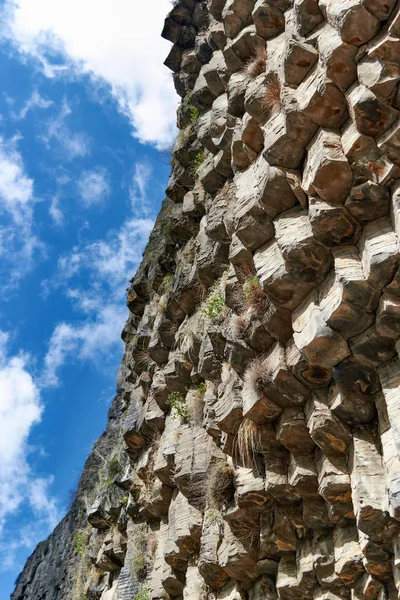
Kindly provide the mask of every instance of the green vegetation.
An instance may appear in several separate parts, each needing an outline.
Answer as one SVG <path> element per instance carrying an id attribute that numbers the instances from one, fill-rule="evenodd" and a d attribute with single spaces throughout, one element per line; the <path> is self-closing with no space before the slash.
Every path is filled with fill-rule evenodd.
<path id="1" fill-rule="evenodd" d="M 157 293 L 161 296 L 167 293 L 171 288 L 173 284 L 174 280 L 174 275 L 175 274 L 171 273 L 170 274 L 166 274 L 163 278 L 158 290 Z"/>
<path id="2" fill-rule="evenodd" d="M 92 527 L 89 523 L 85 529 L 79 529 L 75 534 L 73 540 L 73 548 L 75 552 L 78 556 L 83 557 L 88 542 L 92 531 Z"/>
<path id="3" fill-rule="evenodd" d="M 134 562 L 134 569 L 136 573 L 139 580 L 143 580 L 146 578 L 147 572 L 147 557 L 145 552 L 138 552 L 135 557 Z"/>
<path id="4" fill-rule="evenodd" d="M 117 456 L 113 456 L 108 464 L 106 462 L 103 466 L 99 471 L 100 479 L 98 483 L 97 490 L 98 491 L 109 488 L 114 482 L 116 477 L 122 473 L 122 467 Z"/>
<path id="5" fill-rule="evenodd" d="M 150 593 L 148 588 L 146 587 L 141 587 L 135 595 L 132 600 L 150 600 Z"/>
<path id="6" fill-rule="evenodd" d="M 198 152 L 195 157 L 194 162 L 194 169 L 197 170 L 199 170 L 198 169 L 204 161 L 205 157 L 203 152 Z"/>
<path id="7" fill-rule="evenodd" d="M 224 294 L 221 290 L 219 285 L 212 287 L 210 292 L 204 304 L 199 307 L 199 311 L 209 319 L 212 321 L 216 320 L 221 314 L 225 306 Z"/>
<path id="8" fill-rule="evenodd" d="M 200 383 L 197 389 L 197 391 L 199 394 L 200 395 L 204 395 L 206 391 L 207 387 L 207 385 L 203 382 L 201 383 Z"/>
<path id="9" fill-rule="evenodd" d="M 187 89 L 186 92 L 186 96 L 182 103 L 184 109 L 185 109 L 189 112 L 190 118 L 190 124 L 192 125 L 195 123 L 199 116 L 199 111 L 194 105 L 193 106 L 191 93 Z"/>
<path id="10" fill-rule="evenodd" d="M 166 403 L 171 409 L 175 411 L 175 415 L 173 418 L 181 417 L 182 418 L 186 418 L 188 415 L 188 411 L 187 409 L 185 395 L 180 392 L 172 392 L 168 397 Z"/>

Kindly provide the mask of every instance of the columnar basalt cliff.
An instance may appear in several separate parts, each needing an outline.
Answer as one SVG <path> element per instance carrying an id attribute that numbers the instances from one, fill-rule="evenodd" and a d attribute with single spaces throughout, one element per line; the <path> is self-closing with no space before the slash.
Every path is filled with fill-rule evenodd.
<path id="1" fill-rule="evenodd" d="M 174 43 L 166 61 L 182 101 L 178 111 L 179 134 L 172 155 L 172 173 L 162 209 L 128 294 L 129 319 L 122 333 L 125 351 L 107 429 L 89 457 L 72 509 L 48 540 L 37 547 L 18 580 L 12 600 L 157 600 L 170 598 L 228 600 L 382 600 L 400 597 L 400 374 L 398 353 L 400 333 L 400 2 L 390 0 L 178 0 L 167 17 L 162 35 Z"/>

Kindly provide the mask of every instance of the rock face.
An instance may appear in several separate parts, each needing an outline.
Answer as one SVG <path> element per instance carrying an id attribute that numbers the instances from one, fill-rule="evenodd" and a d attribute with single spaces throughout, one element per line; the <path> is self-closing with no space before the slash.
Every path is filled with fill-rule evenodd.
<path id="1" fill-rule="evenodd" d="M 122 334 L 125 352 L 107 428 L 89 457 L 71 510 L 52 535 L 33 552 L 18 580 L 12 600 L 159 600 L 177 597 L 186 600 L 278 600 L 395 599 L 400 595 L 400 273 L 400 89 L 400 3 L 391 0 L 177 0 L 166 20 L 162 35 L 174 44 L 166 60 L 182 102 L 178 111 L 179 134 L 173 152 L 173 167 L 164 204 L 127 297 L 130 315 Z"/>

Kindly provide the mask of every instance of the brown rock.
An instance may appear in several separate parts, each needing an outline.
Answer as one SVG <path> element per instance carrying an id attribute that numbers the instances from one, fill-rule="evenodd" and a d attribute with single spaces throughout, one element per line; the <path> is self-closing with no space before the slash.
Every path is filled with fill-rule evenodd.
<path id="1" fill-rule="evenodd" d="M 340 141 L 340 136 L 331 131 L 322 129 L 317 134 L 310 144 L 307 150 L 307 158 L 305 163 L 302 187 L 308 194 L 317 193 L 323 200 L 336 204 L 343 203 L 350 191 L 352 184 L 353 176 L 349 165 L 344 155 Z"/>

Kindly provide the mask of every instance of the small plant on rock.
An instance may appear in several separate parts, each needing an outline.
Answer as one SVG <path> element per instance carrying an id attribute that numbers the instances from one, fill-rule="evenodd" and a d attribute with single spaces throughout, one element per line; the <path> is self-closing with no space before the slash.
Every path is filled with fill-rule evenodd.
<path id="1" fill-rule="evenodd" d="M 204 396 L 205 393 L 207 389 L 207 386 L 205 382 L 201 382 L 203 383 L 200 383 L 197 389 L 198 394 L 202 396 Z"/>
<path id="2" fill-rule="evenodd" d="M 239 463 L 245 467 L 254 469 L 257 465 L 257 455 L 262 450 L 261 441 L 261 430 L 259 425 L 248 419 L 244 419 L 240 426 L 236 437 L 235 454 Z"/>
<path id="3" fill-rule="evenodd" d="M 195 157 L 194 160 L 194 169 L 197 171 L 201 165 L 204 161 L 205 157 L 203 152 L 198 152 Z"/>
<path id="4" fill-rule="evenodd" d="M 243 292 L 244 302 L 245 308 L 254 308 L 257 312 L 261 312 L 262 310 L 266 308 L 267 298 L 264 293 L 257 276 L 253 276 L 245 281 L 243 285 Z"/>
<path id="5" fill-rule="evenodd" d="M 212 509 L 218 511 L 226 505 L 233 499 L 235 490 L 234 485 L 234 475 L 232 467 L 223 461 L 218 461 L 211 466 L 207 482 L 206 495 L 206 503 L 209 509 Z"/>
<path id="6" fill-rule="evenodd" d="M 198 108 L 193 105 L 191 93 L 187 89 L 186 91 L 186 96 L 182 104 L 184 109 L 185 109 L 189 112 L 190 118 L 190 124 L 193 125 L 196 121 L 199 115 L 199 111 Z"/>
<path id="7" fill-rule="evenodd" d="M 216 320 L 220 317 L 225 306 L 225 302 L 224 295 L 219 285 L 211 287 L 211 290 L 202 306 L 199 309 L 200 312 L 212 321 Z"/>
<path id="8" fill-rule="evenodd" d="M 271 113 L 275 111 L 279 110 L 281 103 L 281 88 L 279 80 L 277 74 L 273 73 L 268 76 L 268 80 L 266 86 L 266 90 L 263 98 L 261 102 L 263 109 Z"/>
<path id="9" fill-rule="evenodd" d="M 254 79 L 263 73 L 265 73 L 266 68 L 267 52 L 265 46 L 260 46 L 255 49 L 254 55 L 246 64 L 244 68 L 244 72 L 247 77 Z"/>
<path id="10" fill-rule="evenodd" d="M 260 391 L 264 390 L 273 380 L 273 371 L 268 364 L 267 360 L 265 356 L 260 356 L 251 361 L 245 373 L 245 379 L 256 389 Z"/>
<path id="11" fill-rule="evenodd" d="M 181 417 L 182 418 L 187 418 L 188 413 L 185 396 L 180 392 L 172 392 L 168 397 L 166 403 L 171 409 L 174 413 L 173 418 Z"/>
<path id="12" fill-rule="evenodd" d="M 75 534 L 73 540 L 73 548 L 75 552 L 78 556 L 82 557 L 88 542 L 92 529 L 89 524 L 86 529 L 79 529 Z"/>
<path id="13" fill-rule="evenodd" d="M 150 593 L 148 588 L 146 587 L 141 587 L 135 595 L 132 600 L 150 600 Z"/>
<path id="14" fill-rule="evenodd" d="M 145 553 L 143 552 L 138 552 L 135 557 L 134 562 L 134 569 L 136 573 L 139 580 L 143 580 L 146 578 L 147 572 L 147 558 Z"/>

